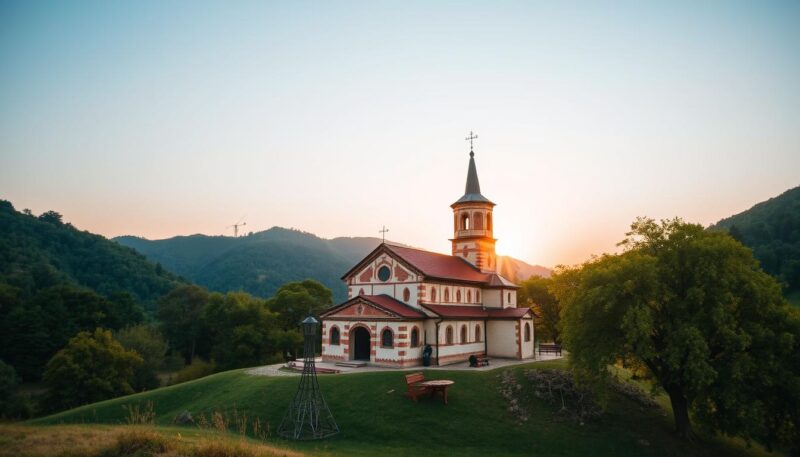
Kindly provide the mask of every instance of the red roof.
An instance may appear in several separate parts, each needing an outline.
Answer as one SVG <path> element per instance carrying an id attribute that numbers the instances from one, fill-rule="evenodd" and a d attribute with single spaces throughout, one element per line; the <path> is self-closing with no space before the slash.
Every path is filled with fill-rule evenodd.
<path id="1" fill-rule="evenodd" d="M 443 305 L 423 304 L 422 306 L 441 317 L 448 318 L 511 318 L 518 319 L 532 312 L 530 308 L 506 308 L 502 309 L 484 308 L 476 306 L 450 305 Z"/>
<path id="2" fill-rule="evenodd" d="M 406 318 L 426 318 L 427 316 L 421 311 L 411 307 L 403 302 L 399 301 L 388 295 L 362 295 L 361 298 L 387 310 Z"/>
<path id="3" fill-rule="evenodd" d="M 490 275 L 485 274 L 461 257 L 441 254 L 412 248 L 389 245 L 385 245 L 389 250 L 419 270 L 426 276 L 433 278 L 446 279 L 452 279 L 480 283 L 487 283 Z"/>
<path id="4" fill-rule="evenodd" d="M 358 271 L 366 262 L 371 260 L 380 252 L 384 250 L 400 259 L 413 269 L 430 279 L 436 279 L 450 281 L 468 282 L 486 287 L 519 288 L 514 283 L 496 273 L 483 273 L 476 267 L 461 257 L 442 254 L 408 247 L 385 244 L 379 246 L 345 274 L 341 279 L 345 280 Z"/>
<path id="5" fill-rule="evenodd" d="M 423 319 L 428 317 L 421 311 L 411 307 L 387 295 L 359 295 L 340 304 L 332 307 L 320 314 L 323 318 L 330 315 L 359 301 L 364 301 L 388 312 L 404 318 Z"/>

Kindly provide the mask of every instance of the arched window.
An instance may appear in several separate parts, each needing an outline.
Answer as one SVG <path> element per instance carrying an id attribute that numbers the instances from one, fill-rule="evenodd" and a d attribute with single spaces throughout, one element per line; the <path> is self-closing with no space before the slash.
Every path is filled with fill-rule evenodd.
<path id="1" fill-rule="evenodd" d="M 362 287 L 359 291 L 359 295 L 365 295 L 365 292 L 363 288 Z"/>
<path id="2" fill-rule="evenodd" d="M 467 302 L 470 303 L 472 302 L 471 290 L 470 292 L 468 289 L 467 294 Z"/>
<path id="3" fill-rule="evenodd" d="M 511 294 L 512 293 L 508 292 L 507 297 L 507 301 L 510 305 L 511 303 Z"/>
<path id="4" fill-rule="evenodd" d="M 448 344 L 453 344 L 453 327 L 448 325 L 446 328 L 445 335 L 445 343 Z"/>
<path id="5" fill-rule="evenodd" d="M 444 300 L 445 302 L 449 302 L 450 298 L 449 288 L 445 288 L 444 296 Z"/>
<path id="6" fill-rule="evenodd" d="M 476 302 L 480 302 L 480 291 L 476 291 Z"/>
<path id="7" fill-rule="evenodd" d="M 432 302 L 436 302 L 437 294 L 437 292 L 435 288 L 432 288 L 431 291 L 431 300 Z"/>
<path id="8" fill-rule="evenodd" d="M 409 302 L 410 298 L 410 291 L 408 288 L 404 288 L 403 295 L 403 299 L 405 302 Z"/>
<path id="9" fill-rule="evenodd" d="M 530 325 L 529 323 L 525 323 L 524 332 L 524 341 L 526 342 L 530 342 L 531 340 L 531 330 Z"/>
<path id="10" fill-rule="evenodd" d="M 493 214 L 489 213 L 487 215 L 487 230 L 492 230 L 492 215 Z"/>
<path id="11" fill-rule="evenodd" d="M 339 328 L 335 326 L 331 328 L 330 335 L 330 345 L 339 345 L 340 343 L 340 333 Z"/>
<path id="12" fill-rule="evenodd" d="M 468 330 L 466 325 L 462 325 L 460 333 L 460 337 L 461 337 L 460 341 L 462 344 L 468 342 Z"/>
<path id="13" fill-rule="evenodd" d="M 456 295 L 456 301 L 460 303 L 461 301 L 461 291 L 459 290 L 457 290 Z"/>
<path id="14" fill-rule="evenodd" d="M 470 230 L 470 219 L 468 214 L 464 214 L 463 216 L 462 214 L 462 230 Z"/>
<path id="15" fill-rule="evenodd" d="M 415 347 L 419 346 L 419 331 L 417 327 L 414 327 L 411 332 L 410 341 L 410 345 L 411 347 Z"/>
<path id="16" fill-rule="evenodd" d="M 475 328 L 475 340 L 476 342 L 480 342 L 481 340 L 481 327 L 480 325 L 476 325 Z"/>
<path id="17" fill-rule="evenodd" d="M 479 212 L 475 212 L 473 215 L 473 228 L 476 230 L 483 230 L 484 223 L 483 225 L 484 218 L 483 220 L 483 214 Z"/>
<path id="18" fill-rule="evenodd" d="M 392 348 L 393 346 L 393 335 L 392 331 L 388 328 L 387 328 L 382 331 L 381 340 L 381 346 L 387 348 Z"/>

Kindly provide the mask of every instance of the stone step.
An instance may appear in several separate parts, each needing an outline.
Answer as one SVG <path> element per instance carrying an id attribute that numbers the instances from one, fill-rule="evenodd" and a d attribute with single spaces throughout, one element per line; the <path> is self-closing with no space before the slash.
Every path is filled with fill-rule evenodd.
<path id="1" fill-rule="evenodd" d="M 345 361 L 343 362 L 336 362 L 335 365 L 338 366 L 354 368 L 358 368 L 367 366 L 367 362 L 359 361 Z"/>

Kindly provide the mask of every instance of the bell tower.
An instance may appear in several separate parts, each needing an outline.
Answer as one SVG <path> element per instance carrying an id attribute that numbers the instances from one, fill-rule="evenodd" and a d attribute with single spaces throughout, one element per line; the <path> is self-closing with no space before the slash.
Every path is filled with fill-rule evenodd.
<path id="1" fill-rule="evenodd" d="M 496 272 L 496 258 L 495 247 L 496 241 L 493 237 L 493 218 L 492 214 L 495 204 L 481 194 L 472 145 L 472 140 L 477 137 L 470 132 L 468 139 L 471 144 L 470 157 L 465 192 L 461 198 L 451 205 L 454 213 L 454 236 L 452 240 L 452 254 L 463 258 L 484 272 L 490 273 Z"/>

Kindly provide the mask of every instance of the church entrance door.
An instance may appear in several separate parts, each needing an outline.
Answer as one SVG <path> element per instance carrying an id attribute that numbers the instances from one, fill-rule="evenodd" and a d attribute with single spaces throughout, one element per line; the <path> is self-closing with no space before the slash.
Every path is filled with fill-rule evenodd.
<path id="1" fill-rule="evenodd" d="M 363 327 L 356 327 L 352 332 L 350 340 L 352 344 L 351 352 L 353 360 L 361 360 L 370 361 L 370 351 L 371 347 L 370 342 L 370 335 L 368 330 Z"/>

